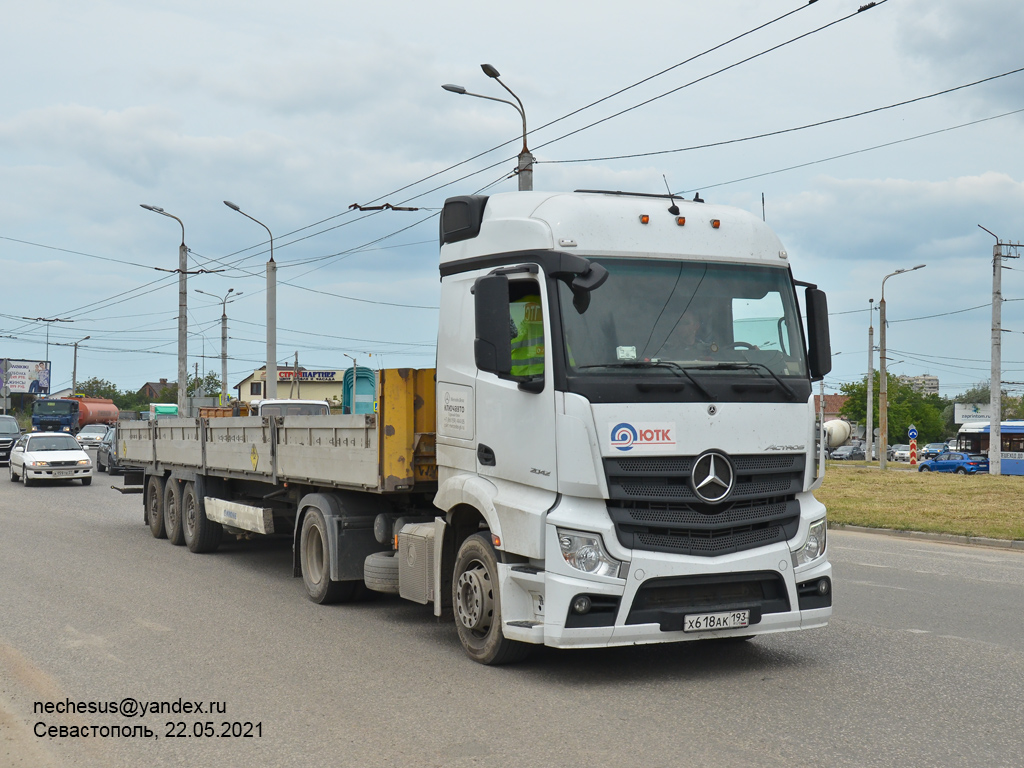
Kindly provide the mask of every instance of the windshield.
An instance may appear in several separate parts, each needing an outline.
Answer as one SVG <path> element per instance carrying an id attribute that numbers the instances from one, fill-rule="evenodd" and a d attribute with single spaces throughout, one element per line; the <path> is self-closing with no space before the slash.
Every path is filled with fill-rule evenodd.
<path id="1" fill-rule="evenodd" d="M 0 419 L 0 434 L 7 435 L 20 434 L 20 429 L 16 420 L 12 419 Z"/>
<path id="2" fill-rule="evenodd" d="M 33 403 L 33 415 L 68 415 L 74 413 L 77 409 L 77 403 L 69 401 L 53 400 L 40 400 Z"/>
<path id="3" fill-rule="evenodd" d="M 568 371 L 571 376 L 605 376 L 625 368 L 641 370 L 643 376 L 673 377 L 679 367 L 699 375 L 715 370 L 728 370 L 731 376 L 765 377 L 807 377 L 799 317 L 788 269 L 700 262 L 645 259 L 593 259 L 603 265 L 610 275 L 605 284 L 591 294 L 590 306 L 583 315 L 573 310 L 571 289 L 564 283 L 559 282 Z"/>
<path id="4" fill-rule="evenodd" d="M 47 451 L 62 451 L 73 450 L 80 451 L 81 447 L 75 438 L 69 435 L 61 434 L 55 434 L 30 438 L 26 447 L 26 451 L 30 452 Z"/>
<path id="5" fill-rule="evenodd" d="M 83 428 L 80 432 L 80 434 L 86 433 L 89 434 L 106 434 L 107 430 L 107 427 L 103 425 L 90 425 Z"/>

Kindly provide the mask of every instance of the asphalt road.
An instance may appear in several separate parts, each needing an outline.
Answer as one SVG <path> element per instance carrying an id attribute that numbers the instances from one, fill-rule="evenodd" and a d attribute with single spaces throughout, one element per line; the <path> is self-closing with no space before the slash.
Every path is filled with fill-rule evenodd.
<path id="1" fill-rule="evenodd" d="M 547 766 L 1021 766 L 1024 757 L 1024 553 L 830 531 L 829 550 L 835 569 L 835 614 L 828 629 L 760 638 L 746 643 L 702 643 L 581 651 L 536 650 L 528 661 L 515 667 L 485 669 L 463 656 L 451 622 L 435 620 L 429 608 L 389 598 L 348 606 L 317 606 L 305 599 L 300 580 L 291 578 L 289 539 L 234 543 L 203 557 L 152 538 L 142 521 L 141 496 L 120 496 L 102 474 L 87 488 L 77 483 L 27 488 L 7 482 L 7 467 L 0 468 L 0 767 L 18 766 L 423 766 L 534 765 Z M 148 702 L 217 702 L 215 714 L 152 714 L 130 720 L 115 714 L 36 712 L 36 703 L 120 701 L 126 697 Z M 34 736 L 49 726 L 147 725 L 158 738 Z M 260 723 L 252 738 L 221 737 L 234 723 Z M 208 721 L 216 735 L 171 736 L 170 732 L 204 733 Z"/>

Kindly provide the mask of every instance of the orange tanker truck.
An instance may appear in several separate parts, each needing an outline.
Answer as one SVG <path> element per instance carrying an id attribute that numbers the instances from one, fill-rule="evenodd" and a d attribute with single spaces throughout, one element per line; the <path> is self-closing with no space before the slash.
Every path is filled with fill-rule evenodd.
<path id="1" fill-rule="evenodd" d="M 92 424 L 116 424 L 119 417 L 119 410 L 112 400 L 75 395 L 64 398 L 46 399 L 37 400 L 33 405 L 32 416 L 32 428 L 38 431 L 61 431 L 76 434 L 82 427 Z"/>

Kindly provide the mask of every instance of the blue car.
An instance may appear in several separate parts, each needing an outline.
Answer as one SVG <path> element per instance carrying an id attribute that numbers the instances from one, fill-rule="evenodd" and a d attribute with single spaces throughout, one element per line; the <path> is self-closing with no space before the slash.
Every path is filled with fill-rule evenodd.
<path id="1" fill-rule="evenodd" d="M 926 460 L 920 463 L 918 468 L 919 472 L 927 472 L 931 471 L 964 474 L 989 473 L 989 462 L 986 456 L 978 454 L 971 454 L 956 452 L 943 453 L 932 459 Z"/>

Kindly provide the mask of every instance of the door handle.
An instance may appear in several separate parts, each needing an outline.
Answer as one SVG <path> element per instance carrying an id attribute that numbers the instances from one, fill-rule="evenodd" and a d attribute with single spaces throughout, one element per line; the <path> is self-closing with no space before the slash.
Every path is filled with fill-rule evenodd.
<path id="1" fill-rule="evenodd" d="M 481 443 L 477 448 L 477 458 L 479 463 L 484 466 L 496 466 L 496 460 L 494 452 L 491 448 Z"/>

